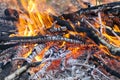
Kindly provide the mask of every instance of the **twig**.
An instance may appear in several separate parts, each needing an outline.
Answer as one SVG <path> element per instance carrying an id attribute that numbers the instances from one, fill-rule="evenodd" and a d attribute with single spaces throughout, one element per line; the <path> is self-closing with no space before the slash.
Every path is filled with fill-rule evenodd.
<path id="1" fill-rule="evenodd" d="M 14 42 L 22 44 L 27 43 L 38 43 L 42 42 L 55 41 L 65 41 L 70 43 L 79 44 L 83 43 L 77 40 L 66 38 L 65 38 L 61 36 L 31 36 L 29 37 L 6 37 L 8 38 L 1 37 L 0 40 L 8 42 Z"/>
<path id="2" fill-rule="evenodd" d="M 93 28 L 94 31 L 93 31 L 89 31 L 91 30 L 88 31 L 92 34 L 92 37 L 88 36 L 91 38 L 92 38 L 93 41 L 95 41 L 93 38 L 93 37 L 97 39 L 100 43 L 107 47 L 111 53 L 112 54 L 118 56 L 120 56 L 120 48 L 118 47 L 116 47 L 111 44 L 107 43 L 105 40 L 100 37 L 94 32 L 95 31 L 98 31 L 95 29 L 94 28 L 95 27 L 89 24 L 91 26 L 91 28 Z M 88 21 L 84 19 L 85 23 L 87 23 L 88 25 Z M 86 33 L 88 33 L 87 31 Z"/>
<path id="3" fill-rule="evenodd" d="M 100 34 L 101 34 L 90 22 L 85 19 L 82 20 L 87 24 L 93 29 L 95 30 L 93 31 L 95 31 Z"/>
<path id="4" fill-rule="evenodd" d="M 94 14 L 92 13 L 97 14 L 99 12 L 104 11 L 102 12 L 107 11 L 109 12 L 110 10 L 114 10 L 114 9 L 118 11 L 119 11 L 120 5 L 120 1 L 117 2 L 114 2 L 106 4 L 98 5 L 99 6 L 94 6 L 87 8 L 82 8 L 79 10 L 70 14 L 62 14 L 60 17 L 62 16 L 67 19 L 67 17 L 71 17 L 71 19 L 75 16 L 85 14 L 92 14 L 90 13 Z M 112 13 L 114 13 L 113 11 Z"/>
<path id="5" fill-rule="evenodd" d="M 101 13 L 99 12 L 98 11 L 98 15 L 100 26 L 100 32 L 101 36 L 104 28 L 102 25 Z"/>
<path id="6" fill-rule="evenodd" d="M 34 67 L 39 65 L 40 64 L 42 63 L 40 62 L 33 62 L 35 63 L 30 63 L 18 69 L 13 73 L 9 75 L 6 77 L 5 76 L 5 80 L 13 80 L 13 79 L 21 74 L 26 71 L 31 67 Z"/>
<path id="7" fill-rule="evenodd" d="M 93 56 L 92 60 L 98 63 L 97 65 L 102 65 L 105 70 L 112 75 L 116 76 L 116 77 L 120 78 L 120 73 L 119 73 L 114 70 L 113 70 L 104 63 L 98 58 L 95 56 Z M 96 64 L 96 63 L 95 62 L 95 64 Z"/>
<path id="8" fill-rule="evenodd" d="M 114 35 L 120 40 L 119 34 L 112 30 L 111 28 L 104 25 L 100 23 L 94 18 L 92 19 L 102 26 L 107 30 L 111 31 L 113 34 Z"/>

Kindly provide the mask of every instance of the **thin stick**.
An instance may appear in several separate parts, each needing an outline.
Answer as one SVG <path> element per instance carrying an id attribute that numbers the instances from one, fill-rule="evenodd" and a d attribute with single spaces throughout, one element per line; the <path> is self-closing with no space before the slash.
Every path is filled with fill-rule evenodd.
<path id="1" fill-rule="evenodd" d="M 5 80 L 12 80 L 17 76 L 18 76 L 29 69 L 30 67 L 34 67 L 40 65 L 42 63 L 40 62 L 33 62 L 35 63 L 31 63 L 24 66 L 18 69 L 13 73 L 9 75 L 6 77 L 5 76 Z"/>

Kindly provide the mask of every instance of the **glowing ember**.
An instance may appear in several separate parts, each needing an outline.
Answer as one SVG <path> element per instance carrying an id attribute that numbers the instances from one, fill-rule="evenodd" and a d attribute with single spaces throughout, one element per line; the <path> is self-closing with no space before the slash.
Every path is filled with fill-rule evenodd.
<path id="1" fill-rule="evenodd" d="M 109 45 L 105 46 L 104 44 L 110 43 L 108 44 L 112 45 L 111 44 L 116 47 L 120 47 L 120 38 L 116 33 L 116 32 L 120 32 L 119 26 L 118 25 L 108 26 L 109 25 L 107 21 L 109 17 L 105 18 L 101 18 L 107 16 L 103 13 L 101 12 L 95 13 L 98 15 L 90 14 L 86 14 L 89 16 L 83 15 L 85 14 L 81 15 L 75 14 L 78 16 L 74 19 L 81 18 L 77 20 L 79 21 L 69 20 L 65 20 L 67 19 L 62 17 L 58 17 L 59 19 L 64 21 L 64 20 L 70 24 L 70 26 L 62 26 L 57 24 L 57 20 L 55 21 L 51 14 L 55 14 L 55 11 L 50 6 L 46 5 L 46 0 L 21 0 L 21 1 L 22 10 L 20 6 L 15 7 L 20 11 L 19 14 L 19 19 L 17 23 L 16 24 L 18 32 L 15 34 L 10 35 L 10 38 L 15 36 L 25 38 L 17 42 L 22 42 L 22 40 L 23 40 L 27 38 L 35 37 L 34 41 L 36 40 L 39 41 L 40 40 L 41 42 L 37 43 L 39 44 L 34 43 L 30 44 L 29 43 L 24 45 L 24 41 L 23 41 L 22 48 L 28 48 L 29 50 L 30 51 L 23 52 L 21 56 L 20 54 L 20 57 L 24 57 L 25 60 L 29 63 L 40 61 L 42 61 L 41 64 L 41 65 L 31 69 L 31 74 L 37 73 L 36 74 L 36 75 L 39 74 L 41 75 L 42 70 L 45 71 L 51 69 L 59 68 L 57 67 L 60 66 L 62 61 L 66 60 L 65 62 L 71 58 L 74 59 L 78 58 L 81 55 L 85 53 L 89 56 L 94 53 L 98 54 L 102 55 L 100 54 L 106 53 L 106 54 L 115 58 L 119 58 L 112 55 L 113 54 L 110 53 L 115 51 L 110 51 L 111 46 L 108 48 Z M 81 42 L 80 44 L 71 44 L 66 42 L 68 41 L 72 42 L 76 42 L 72 39 L 75 38 L 77 42 L 78 41 L 82 41 Z M 103 39 L 100 43 L 100 40 L 98 42 L 98 43 L 90 37 L 89 36 L 95 37 L 96 40 L 96 36 L 97 35 L 98 36 L 97 40 L 98 39 Z M 42 40 L 38 38 L 38 40 L 36 38 L 36 36 L 45 36 L 45 38 L 42 38 L 43 40 L 43 43 Z M 47 37 L 50 36 L 56 36 L 57 34 L 57 37 L 53 37 L 52 39 L 54 39 L 53 42 L 48 40 L 50 39 L 51 41 L 51 37 Z M 108 28 L 114 36 L 108 34 L 107 32 Z M 84 28 L 83 30 L 79 31 L 79 28 Z M 93 31 L 95 34 L 96 35 L 91 35 Z M 18 4 L 16 3 L 18 2 L 14 1 L 15 4 Z M 68 29 L 68 28 L 72 28 L 73 30 Z M 88 31 L 86 33 L 85 30 L 86 30 Z M 90 29 L 90 30 L 88 30 L 87 29 L 87 28 Z M 90 31 L 91 30 L 94 30 L 90 32 L 89 34 Z M 44 42 L 44 39 L 45 40 L 47 41 Z M 94 15 L 94 17 L 90 17 L 93 16 Z M 62 39 L 62 40 L 60 39 L 61 37 Z M 88 57 L 87 57 L 88 59 L 90 58 Z M 86 63 L 85 61 L 84 65 Z M 58 41 L 57 39 L 58 37 Z M 103 40 L 103 44 L 102 42 Z"/>

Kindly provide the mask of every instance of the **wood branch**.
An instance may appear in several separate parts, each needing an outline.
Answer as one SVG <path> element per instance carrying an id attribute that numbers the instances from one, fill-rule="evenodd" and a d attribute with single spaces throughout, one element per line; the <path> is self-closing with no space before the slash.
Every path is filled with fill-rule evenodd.
<path id="1" fill-rule="evenodd" d="M 100 43 L 107 47 L 111 53 L 113 55 L 120 56 L 120 48 L 116 47 L 111 44 L 108 43 L 103 39 L 97 35 L 96 34 L 93 29 L 89 28 L 84 26 L 85 27 L 75 27 L 75 31 L 80 32 L 86 32 L 88 37 L 89 37 L 99 45 Z M 55 18 L 56 22 L 58 19 L 58 23 L 61 24 L 61 23 L 65 25 L 62 26 L 66 26 L 68 29 L 69 30 L 74 31 L 74 30 L 67 21 L 67 24 L 64 24 L 66 23 L 62 20 L 56 17 Z M 120 2 L 119 2 L 115 4 L 120 4 Z M 85 23 L 84 22 L 84 24 L 85 24 Z M 92 36 L 91 37 L 91 35 L 92 35 Z"/>
<path id="2" fill-rule="evenodd" d="M 5 80 L 12 80 L 26 71 L 31 67 L 35 67 L 41 64 L 41 62 L 36 62 L 32 63 L 29 63 L 26 65 L 18 69 L 13 73 L 6 77 L 5 76 Z"/>
<path id="3" fill-rule="evenodd" d="M 56 25 L 57 24 L 61 26 L 66 26 L 67 28 L 67 30 L 74 30 L 71 25 L 70 25 L 68 21 L 60 19 L 59 17 L 52 15 L 50 16 L 55 20 L 53 21 L 57 21 Z"/>
<path id="4" fill-rule="evenodd" d="M 120 56 L 120 48 L 118 47 L 116 47 L 111 44 L 110 44 L 103 39 L 94 32 L 94 30 L 89 30 L 91 29 L 87 30 L 87 32 L 86 32 L 88 37 L 89 37 L 94 41 L 97 43 L 101 43 L 102 44 L 108 48 L 112 55 Z M 88 31 L 89 31 L 89 32 L 88 33 Z M 91 37 L 91 35 L 92 35 L 92 36 Z"/>
<path id="5" fill-rule="evenodd" d="M 12 42 L 9 43 L 5 43 L 7 44 L 1 43 L 0 46 L 0 50 L 4 50 L 18 45 L 20 44 L 17 42 L 10 43 Z M 0 53 L 0 55 L 1 55 L 1 54 Z"/>
<path id="6" fill-rule="evenodd" d="M 85 29 L 86 28 L 78 28 L 77 31 L 79 32 L 83 31 L 81 32 L 86 32 L 88 37 L 92 39 L 93 41 L 99 45 L 100 43 L 107 47 L 111 53 L 111 54 L 116 56 L 120 56 L 120 48 L 118 47 L 116 47 L 111 44 L 110 44 L 103 39 L 95 33 L 93 29 L 89 28 Z"/>
<path id="7" fill-rule="evenodd" d="M 102 65 L 105 70 L 112 75 L 116 76 L 116 77 L 120 78 L 120 73 L 116 72 L 118 71 L 113 70 L 104 63 L 98 58 L 95 56 L 93 56 L 92 59 L 93 61 L 98 62 L 96 63 L 98 64 L 94 63 L 99 66 L 100 65 Z"/>
<path id="8" fill-rule="evenodd" d="M 71 43 L 77 44 L 81 44 L 81 41 L 76 40 L 62 37 L 63 36 L 32 36 L 28 37 L 2 37 L 1 36 L 0 41 L 7 42 L 16 42 L 21 44 L 26 43 L 38 43 L 52 41 L 65 41 Z"/>
<path id="9" fill-rule="evenodd" d="M 0 17 L 1 20 L 14 21 L 12 22 L 17 21 L 19 20 L 19 19 L 15 17 L 7 16 L 3 17 Z"/>
<path id="10" fill-rule="evenodd" d="M 120 11 L 120 1 L 116 2 L 114 2 L 106 4 L 104 4 L 100 5 L 87 8 L 82 8 L 79 10 L 75 12 L 68 14 L 63 14 L 60 16 L 58 17 L 62 17 L 62 16 L 66 19 L 71 19 L 69 20 L 74 21 L 72 20 L 77 18 L 77 20 L 79 16 L 83 14 L 83 15 L 88 14 L 93 14 L 94 16 L 98 14 L 96 13 L 103 11 L 101 12 L 110 13 L 117 14 L 119 17 Z"/>
<path id="11" fill-rule="evenodd" d="M 4 80 L 5 77 L 9 75 L 11 70 L 13 66 L 11 62 L 7 62 L 6 64 L 2 66 L 2 71 L 0 73 L 0 80 Z"/>

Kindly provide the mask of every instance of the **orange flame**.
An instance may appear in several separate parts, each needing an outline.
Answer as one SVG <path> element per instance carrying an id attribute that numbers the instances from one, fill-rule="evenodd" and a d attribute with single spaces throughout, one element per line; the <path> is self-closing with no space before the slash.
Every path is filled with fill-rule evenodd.
<path id="1" fill-rule="evenodd" d="M 50 28 L 52 25 L 52 18 L 48 15 L 52 14 L 56 14 L 55 13 L 51 6 L 46 5 L 46 0 L 39 0 L 41 1 L 37 0 L 20 0 L 20 4 L 17 4 L 19 3 L 15 0 L 13 0 L 12 4 L 13 2 L 16 5 L 20 5 L 16 7 L 16 9 L 21 10 L 22 10 L 20 14 L 19 15 L 19 20 L 16 24 L 18 32 L 17 34 L 13 34 L 9 36 L 32 36 L 41 35 L 45 35 L 46 33 L 46 28 Z M 32 46 L 26 45 L 26 46 L 30 48 L 30 51 L 22 55 L 22 56 L 26 58 L 28 56 L 31 54 L 32 50 L 36 44 Z M 44 51 L 44 50 L 40 53 L 41 54 L 37 56 L 36 55 L 35 60 L 40 61 L 42 58 Z"/>
<path id="2" fill-rule="evenodd" d="M 15 25 L 17 25 L 18 33 L 14 35 L 17 36 L 28 36 L 45 35 L 46 33 L 46 29 L 51 27 L 53 23 L 52 23 L 53 21 L 51 17 L 48 15 L 53 14 L 55 13 L 53 9 L 50 6 L 46 5 L 46 0 L 21 0 L 21 3 L 24 9 L 24 12 L 20 14 L 19 22 Z M 78 57 L 83 53 L 84 53 L 84 49 L 87 46 L 79 47 L 81 46 L 77 46 L 71 47 L 69 46 L 68 50 L 72 51 L 70 55 L 67 55 L 68 58 L 72 56 L 73 58 L 77 58 Z M 115 37 L 110 36 L 105 33 L 103 33 L 103 34 L 106 38 L 110 40 L 111 44 L 116 44 L 114 45 L 120 46 L 120 44 L 117 43 L 120 43 L 120 40 L 119 40 Z M 40 54 L 35 57 L 35 60 L 40 61 L 41 61 L 46 50 L 48 50 L 48 49 L 52 43 L 49 45 L 44 49 L 43 50 Z M 86 37 L 86 34 L 82 32 L 83 33 L 79 33 L 70 31 L 68 32 L 69 34 L 66 34 L 63 36 L 69 38 L 70 33 L 71 34 L 74 35 L 81 35 L 82 37 Z M 103 51 L 108 54 L 110 53 L 108 49 L 105 46 L 101 45 L 99 46 L 102 50 Z M 33 46 L 28 46 L 31 48 L 29 52 L 23 55 L 23 57 L 27 57 L 32 51 L 32 50 L 35 45 Z M 96 29 L 100 28 L 100 25 L 97 23 L 96 23 L 93 25 L 97 28 Z M 114 31 L 118 31 L 119 33 L 119 29 L 118 26 L 115 26 L 114 29 Z M 65 42 L 58 46 L 61 47 L 65 45 L 69 45 Z M 54 64 L 59 64 L 59 61 L 55 61 Z M 74 29 L 74 24 L 73 26 L 71 22 L 71 25 Z M 103 21 L 101 22 L 104 24 L 106 24 Z M 80 23 L 77 24 L 80 25 Z M 94 45 L 93 43 L 92 46 Z"/>
<path id="3" fill-rule="evenodd" d="M 44 0 L 39 1 L 37 0 L 21 0 L 21 3 L 23 7 L 26 14 L 22 14 L 22 13 L 20 14 L 19 23 L 17 23 L 18 34 L 15 35 L 18 36 L 35 36 L 39 34 L 44 35 L 45 35 L 45 29 L 51 27 L 52 23 L 52 19 L 49 15 L 50 13 L 54 13 L 52 9 L 50 8 L 45 9 L 47 8 L 45 7 L 50 7 L 45 4 L 46 1 Z"/>

